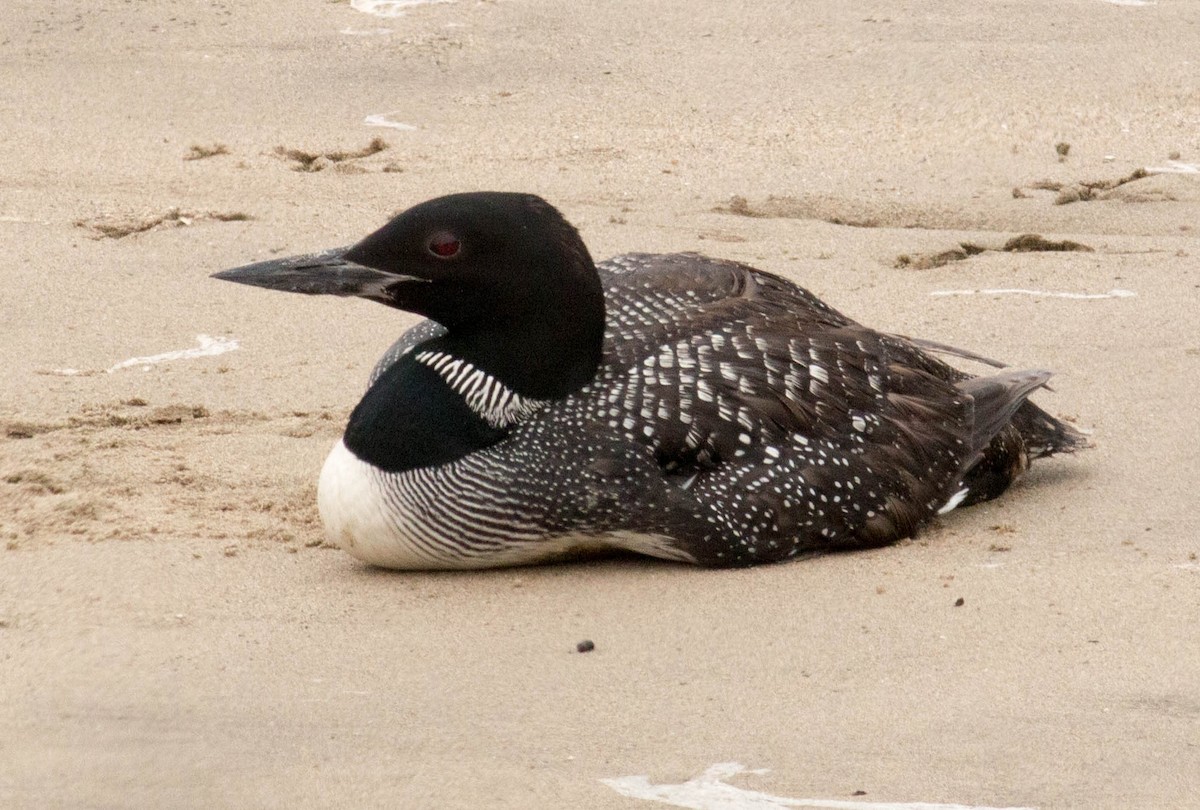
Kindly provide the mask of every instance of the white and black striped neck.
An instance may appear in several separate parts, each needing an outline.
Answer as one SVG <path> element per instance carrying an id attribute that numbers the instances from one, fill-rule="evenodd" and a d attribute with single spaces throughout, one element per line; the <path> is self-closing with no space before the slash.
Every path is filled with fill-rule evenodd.
<path id="1" fill-rule="evenodd" d="M 438 373 L 450 388 L 462 398 L 473 413 L 492 427 L 498 429 L 510 428 L 526 417 L 547 405 L 549 400 L 522 396 L 500 380 L 468 361 L 440 349 L 422 347 L 414 353 L 414 359 Z"/>
<path id="2" fill-rule="evenodd" d="M 499 442 L 522 420 L 550 404 L 555 397 L 533 397 L 521 393 L 481 365 L 456 352 L 448 334 L 418 343 L 378 376 L 351 415 L 344 437 L 345 446 L 356 456 L 387 473 L 446 464 Z"/>
<path id="3" fill-rule="evenodd" d="M 418 359 L 427 353 L 419 349 L 400 358 L 375 381 L 351 414 L 343 438 L 344 445 L 358 458 L 385 472 L 398 472 L 446 464 L 493 445 L 505 437 L 511 424 L 504 424 L 502 419 L 488 419 L 489 411 L 462 390 L 470 391 L 483 380 L 475 376 L 468 384 L 467 376 L 460 374 L 467 366 L 462 360 L 442 361 L 447 355 L 435 353 L 433 358 Z"/>

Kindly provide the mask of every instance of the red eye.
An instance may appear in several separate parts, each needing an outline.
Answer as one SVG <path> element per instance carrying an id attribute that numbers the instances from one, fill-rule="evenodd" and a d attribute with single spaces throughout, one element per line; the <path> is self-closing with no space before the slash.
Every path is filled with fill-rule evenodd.
<path id="1" fill-rule="evenodd" d="M 461 248 L 461 242 L 454 235 L 447 233 L 440 233 L 433 236 L 428 243 L 428 251 L 439 258 L 450 258 L 458 254 Z"/>

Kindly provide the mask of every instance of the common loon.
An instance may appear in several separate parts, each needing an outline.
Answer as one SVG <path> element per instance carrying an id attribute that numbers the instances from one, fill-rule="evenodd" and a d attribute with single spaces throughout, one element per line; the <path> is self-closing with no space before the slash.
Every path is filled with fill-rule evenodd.
<path id="1" fill-rule="evenodd" d="M 1037 369 L 973 378 L 932 354 L 976 355 L 863 327 L 783 278 L 737 263 L 693 254 L 625 254 L 595 265 L 575 228 L 550 203 L 530 194 L 484 192 L 448 195 L 416 205 L 352 247 L 257 263 L 215 274 L 216 278 L 277 290 L 360 297 L 426 316 L 386 351 L 321 472 L 317 500 L 328 538 L 371 565 L 403 569 L 478 568 L 540 562 L 600 549 L 618 549 L 708 566 L 747 566 L 820 551 L 878 546 L 908 536 L 936 514 L 998 496 L 1032 459 L 1086 446 L 1084 436 L 1026 400 L 1051 374 Z"/>

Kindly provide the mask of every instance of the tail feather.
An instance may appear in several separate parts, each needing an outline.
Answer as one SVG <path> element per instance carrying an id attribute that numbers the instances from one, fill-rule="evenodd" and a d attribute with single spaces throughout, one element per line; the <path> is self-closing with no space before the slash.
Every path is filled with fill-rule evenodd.
<path id="1" fill-rule="evenodd" d="M 1092 443 L 1088 437 L 1068 423 L 1054 417 L 1033 403 L 1026 401 L 1017 411 L 1012 420 L 1013 427 L 1019 432 L 1031 459 L 1046 457 L 1059 453 L 1070 453 L 1091 447 Z"/>
<path id="2" fill-rule="evenodd" d="M 1031 402 L 1025 400 L 1017 409 L 1011 420 L 1011 424 L 1018 434 L 1030 460 L 1060 453 L 1068 453 L 1091 447 L 1092 443 L 1083 433 L 1064 422 L 1055 418 Z M 946 363 L 933 355 L 945 355 L 973 361 L 999 368 L 1005 368 L 1005 364 L 971 351 L 928 340 L 891 336 L 900 345 L 914 346 L 922 350 L 911 359 L 917 366 L 939 378 L 958 384 L 973 380 L 970 375 Z M 983 380 L 994 380 L 994 377 L 987 377 Z"/>
<path id="3" fill-rule="evenodd" d="M 957 388 L 974 401 L 974 423 L 970 437 L 973 463 L 1003 428 L 1009 424 L 1032 392 L 1045 384 L 1053 374 L 1045 370 L 1024 370 L 968 379 L 957 383 Z"/>
<path id="4" fill-rule="evenodd" d="M 972 435 L 973 457 L 965 467 L 957 500 L 952 498 L 946 507 L 973 505 L 999 496 L 1027 469 L 1032 459 L 1083 449 L 1091 444 L 1085 435 L 1066 423 L 1053 417 L 1027 399 L 1031 393 L 1044 385 L 1051 375 L 1047 371 L 1032 370 L 964 380 L 957 383 L 958 388 L 974 399 L 976 423 Z"/>

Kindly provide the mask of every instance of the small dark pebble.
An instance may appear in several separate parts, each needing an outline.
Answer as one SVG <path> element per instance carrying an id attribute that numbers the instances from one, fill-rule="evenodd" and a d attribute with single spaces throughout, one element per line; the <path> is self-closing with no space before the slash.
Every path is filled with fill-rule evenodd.
<path id="1" fill-rule="evenodd" d="M 955 607 L 959 607 L 964 606 L 965 602 L 964 598 L 960 597 L 955 601 L 954 605 Z"/>
<path id="2" fill-rule="evenodd" d="M 867 795 L 867 792 L 864 790 L 856 790 L 850 795 L 855 796 L 862 796 Z"/>
<path id="3" fill-rule="evenodd" d="M 582 653 L 590 652 L 595 649 L 595 643 L 589 639 L 588 640 L 584 640 L 577 643 L 576 648 L 577 652 Z"/>

